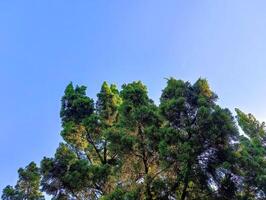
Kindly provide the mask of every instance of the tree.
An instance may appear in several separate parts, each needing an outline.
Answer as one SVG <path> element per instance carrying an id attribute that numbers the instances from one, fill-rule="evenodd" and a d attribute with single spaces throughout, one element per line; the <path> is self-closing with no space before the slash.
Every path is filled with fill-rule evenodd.
<path id="1" fill-rule="evenodd" d="M 40 185 L 40 173 L 38 168 L 34 162 L 31 162 L 27 167 L 26 165 L 25 169 L 21 168 L 18 170 L 19 178 L 14 188 L 12 186 L 8 186 L 3 190 L 2 199 L 5 200 L 42 200 L 45 198 L 42 194 L 39 189 Z"/>
<path id="2" fill-rule="evenodd" d="M 242 178 L 241 181 L 241 186 L 240 197 L 243 199 L 266 199 L 266 145 L 266 139 L 265 122 L 261 123 L 251 114 L 246 114 L 236 108 L 237 118 L 238 122 L 243 131 L 245 135 L 241 135 L 239 141 L 239 145 L 236 154 L 238 160 L 237 164 L 239 165 L 239 173 Z"/>
<path id="3" fill-rule="evenodd" d="M 170 194 L 173 198 L 182 200 L 189 199 L 208 199 L 215 195 L 215 190 L 213 190 L 213 186 L 219 187 L 222 176 L 230 173 L 230 166 L 226 166 L 230 158 L 230 152 L 232 151 L 231 140 L 238 135 L 238 132 L 232 116 L 228 109 L 221 109 L 215 102 L 217 97 L 210 89 L 206 80 L 200 78 L 193 86 L 188 82 L 171 78 L 168 83 L 162 94 L 160 107 L 161 113 L 166 120 L 163 129 L 162 139 L 160 142 L 160 155 L 165 165 L 169 167 L 169 171 L 170 175 L 165 183 L 168 184 L 168 189 Z"/>
<path id="4" fill-rule="evenodd" d="M 120 131 L 116 137 L 117 141 L 112 141 L 120 150 L 120 155 L 122 160 L 122 164 L 120 174 L 120 181 L 124 190 L 130 192 L 138 192 L 138 198 L 150 200 L 155 198 L 152 192 L 152 185 L 154 180 L 158 174 L 159 168 L 158 164 L 157 141 L 159 137 L 159 128 L 161 123 L 159 116 L 158 109 L 153 102 L 147 95 L 147 88 L 140 82 L 134 82 L 129 84 L 124 84 L 122 87 L 121 95 L 123 103 L 121 105 L 119 111 L 119 125 Z"/>
<path id="5" fill-rule="evenodd" d="M 3 190 L 2 199 L 5 200 L 16 200 L 20 199 L 19 192 L 11 186 L 10 185 L 6 186 Z"/>
<path id="6" fill-rule="evenodd" d="M 61 115 L 63 128 L 61 135 L 67 144 L 61 144 L 57 151 L 54 158 L 44 158 L 41 167 L 43 176 L 42 185 L 42 189 L 56 199 L 60 199 L 62 195 L 66 198 L 84 199 L 88 198 L 93 199 L 97 199 L 101 196 L 110 192 L 114 186 L 113 168 L 116 166 L 117 156 L 116 152 L 109 150 L 108 134 L 114 130 L 114 124 L 117 122 L 118 108 L 121 102 L 118 91 L 114 85 L 110 86 L 104 81 L 95 106 L 92 99 L 86 96 L 85 87 L 83 86 L 74 88 L 72 83 L 67 86 L 62 101 Z"/>
<path id="7" fill-rule="evenodd" d="M 211 89 L 206 79 L 199 79 L 193 84 L 180 80 L 170 78 L 162 92 L 159 105 L 155 104 L 149 97 L 147 88 L 142 82 L 138 81 L 123 85 L 120 92 L 114 84 L 103 83 L 95 101 L 86 95 L 86 86 L 73 86 L 72 82 L 68 85 L 62 98 L 60 115 L 62 122 L 62 128 L 61 135 L 64 141 L 60 143 L 53 157 L 44 157 L 39 168 L 32 162 L 23 169 L 19 169 L 19 178 L 16 185 L 4 187 L 2 200 L 40 200 L 44 199 L 40 190 L 51 196 L 53 200 L 152 200 L 156 199 L 165 200 L 217 200 L 251 200 L 256 199 L 261 200 L 266 198 L 266 135 L 265 124 L 258 121 L 253 115 L 244 113 L 236 108 L 237 117 L 233 117 L 228 109 L 220 107 L 217 103 L 217 96 Z M 244 134 L 239 134 L 239 127 L 243 130 Z"/>

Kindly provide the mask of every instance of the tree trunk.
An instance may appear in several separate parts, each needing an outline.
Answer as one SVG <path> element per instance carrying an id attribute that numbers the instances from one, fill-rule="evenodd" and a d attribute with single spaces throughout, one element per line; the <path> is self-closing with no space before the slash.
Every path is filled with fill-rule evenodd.
<path id="1" fill-rule="evenodd" d="M 184 180 L 184 185 L 181 197 L 181 200 L 185 200 L 187 195 L 187 191 L 189 180 L 190 172 L 191 168 L 191 164 L 189 160 L 188 163 L 187 168 Z"/>

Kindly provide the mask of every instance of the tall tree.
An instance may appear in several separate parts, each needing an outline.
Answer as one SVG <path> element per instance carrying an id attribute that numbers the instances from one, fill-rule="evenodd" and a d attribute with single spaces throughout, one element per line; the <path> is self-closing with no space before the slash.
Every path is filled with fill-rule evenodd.
<path id="1" fill-rule="evenodd" d="M 24 168 L 25 169 L 21 168 L 18 170 L 19 177 L 17 183 L 14 188 L 12 186 L 8 186 L 3 190 L 2 199 L 5 200 L 42 200 L 45 198 L 42 194 L 39 189 L 40 187 L 40 179 L 41 179 L 39 170 L 35 163 L 31 162 L 29 165 Z"/>
<path id="2" fill-rule="evenodd" d="M 115 146 L 120 149 L 120 154 L 122 158 L 122 167 L 120 173 L 120 181 L 122 188 L 132 194 L 138 192 L 137 198 L 150 200 L 155 198 L 152 189 L 153 182 L 159 169 L 158 166 L 157 140 L 159 137 L 159 132 L 160 122 L 158 110 L 154 103 L 147 95 L 147 88 L 140 82 L 134 82 L 129 84 L 124 84 L 122 87 L 121 96 L 123 102 L 119 110 L 119 125 L 120 131 L 113 137 L 117 140 L 112 141 Z"/>
<path id="3" fill-rule="evenodd" d="M 61 134 L 66 143 L 60 145 L 54 158 L 44 158 L 41 165 L 43 177 L 42 184 L 43 190 L 52 195 L 56 199 L 66 198 L 85 199 L 97 199 L 101 196 L 109 192 L 114 186 L 114 181 L 112 167 L 116 166 L 117 154 L 113 151 L 108 150 L 110 145 L 107 139 L 109 134 L 113 131 L 113 127 L 117 120 L 118 112 L 118 107 L 121 102 L 118 91 L 114 85 L 110 86 L 104 81 L 95 106 L 92 99 L 86 96 L 86 87 L 82 86 L 73 87 L 72 82 L 67 86 L 62 101 L 61 116 L 63 129 Z"/>
<path id="4" fill-rule="evenodd" d="M 241 135 L 239 145 L 236 154 L 238 160 L 237 164 L 239 165 L 240 174 L 241 178 L 241 183 L 240 198 L 245 200 L 258 199 L 266 199 L 266 137 L 265 122 L 261 123 L 251 114 L 246 114 L 236 108 L 237 118 L 239 125 L 242 129 L 245 135 Z"/>
<path id="5" fill-rule="evenodd" d="M 50 158 L 44 157 L 39 170 L 35 163 L 31 163 L 23 169 L 19 169 L 19 178 L 16 185 L 3 188 L 2 200 L 44 200 L 43 196 L 39 189 L 51 196 L 53 200 L 143 200 L 152 200 L 156 199 L 165 200 L 197 200 L 241 200 L 266 199 L 266 135 L 265 124 L 258 121 L 253 115 L 244 113 L 236 108 L 237 118 L 233 117 L 230 111 L 219 106 L 216 101 L 218 97 L 210 88 L 206 79 L 199 79 L 193 84 L 171 78 L 163 90 L 158 107 L 149 97 L 147 87 L 138 81 L 122 85 L 121 92 L 114 85 L 104 82 L 97 96 L 96 101 L 86 95 L 86 86 L 73 86 L 72 82 L 68 85 L 62 98 L 61 112 L 62 128 L 61 135 L 64 141 L 60 143 L 54 156 Z M 243 130 L 244 134 L 240 134 L 235 119 L 237 119 L 239 127 Z"/>
<path id="6" fill-rule="evenodd" d="M 161 98 L 160 110 L 166 121 L 164 125 L 162 139 L 160 143 L 160 155 L 165 165 L 169 167 L 169 171 L 170 175 L 165 183 L 168 184 L 168 188 L 169 192 L 173 198 L 182 200 L 189 199 L 210 199 L 216 192 L 213 187 L 219 187 L 222 177 L 228 173 L 230 173 L 225 164 L 229 159 L 232 148 L 230 141 L 239 134 L 232 116 L 228 109 L 222 109 L 215 103 L 217 96 L 211 90 L 206 80 L 200 78 L 193 86 L 188 82 L 171 78 L 169 79 L 166 87 L 163 91 Z"/>

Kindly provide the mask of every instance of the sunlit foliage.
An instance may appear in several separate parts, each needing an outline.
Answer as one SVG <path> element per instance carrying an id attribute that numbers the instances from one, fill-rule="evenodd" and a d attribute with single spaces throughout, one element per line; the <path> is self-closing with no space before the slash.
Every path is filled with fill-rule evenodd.
<path id="1" fill-rule="evenodd" d="M 71 83 L 67 86 L 62 100 L 60 116 L 62 121 L 62 128 L 61 135 L 64 141 L 59 144 L 54 156 L 50 158 L 44 157 L 39 168 L 34 163 L 30 163 L 26 168 L 19 170 L 19 179 L 16 185 L 4 187 L 2 200 L 40 200 L 44 199 L 42 192 L 52 196 L 52 200 L 143 200 L 152 200 L 156 199 L 165 200 L 235 200 L 266 199 L 266 139 L 265 124 L 258 121 L 253 115 L 244 113 L 236 108 L 237 117 L 233 116 L 229 109 L 220 107 L 217 103 L 218 96 L 213 92 L 206 79 L 198 79 L 194 84 L 180 80 L 170 78 L 162 92 L 159 105 L 155 104 L 148 95 L 148 90 L 142 82 L 138 81 L 123 85 L 120 91 L 115 85 L 104 82 L 95 100 L 87 96 L 85 86 L 75 86 Z M 239 133 L 239 129 L 243 129 L 244 135 Z"/>

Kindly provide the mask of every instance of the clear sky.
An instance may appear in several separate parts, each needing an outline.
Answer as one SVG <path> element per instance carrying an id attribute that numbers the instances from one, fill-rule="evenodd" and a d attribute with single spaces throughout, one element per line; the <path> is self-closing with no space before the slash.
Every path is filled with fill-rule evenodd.
<path id="1" fill-rule="evenodd" d="M 10 0 L 6 1 L 0 0 L 0 83 L 1 87 L 0 100 L 0 189 L 9 184 L 15 184 L 17 177 L 17 168 L 23 167 L 31 161 L 39 162 L 43 156 L 52 156 L 60 140 L 60 120 L 59 116 L 60 100 L 66 85 L 71 81 L 76 84 L 85 84 L 88 88 L 88 95 L 94 98 L 104 80 L 120 85 L 135 80 L 141 80 L 148 86 L 150 95 L 157 103 L 161 92 L 166 83 L 165 78 L 172 76 L 179 79 L 194 81 L 201 76 L 208 79 L 213 89 L 220 97 L 220 104 L 231 109 L 238 107 L 244 111 L 253 113 L 260 119 L 266 119 L 266 1 L 246 0 L 114 0 L 30 0 Z"/>

